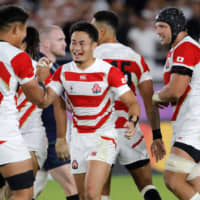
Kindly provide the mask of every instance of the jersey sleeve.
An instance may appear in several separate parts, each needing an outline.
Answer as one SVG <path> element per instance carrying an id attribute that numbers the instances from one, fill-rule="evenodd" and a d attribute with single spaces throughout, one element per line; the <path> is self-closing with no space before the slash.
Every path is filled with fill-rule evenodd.
<path id="1" fill-rule="evenodd" d="M 58 96 L 62 95 L 62 93 L 64 90 L 64 88 L 62 84 L 61 78 L 62 66 L 60 66 L 55 72 L 51 78 L 51 80 L 49 84 L 46 86 L 49 87 L 54 90 L 54 91 Z"/>
<path id="2" fill-rule="evenodd" d="M 121 96 L 122 95 L 126 92 L 130 90 L 130 89 L 127 84 L 127 83 L 123 74 L 118 68 L 112 67 L 111 68 L 108 75 L 108 82 L 117 97 Z"/>
<path id="3" fill-rule="evenodd" d="M 200 51 L 198 47 L 193 44 L 189 42 L 185 42 L 175 49 L 173 57 L 173 62 L 172 69 L 175 68 L 179 67 L 186 68 L 193 71 L 194 70 L 194 66 L 198 63 L 199 63 L 200 59 L 199 54 L 200 56 Z"/>
<path id="4" fill-rule="evenodd" d="M 149 67 L 148 66 L 143 57 L 141 55 L 141 66 L 143 70 L 143 71 L 139 80 L 139 83 L 142 83 L 143 81 L 152 80 L 152 78 Z"/>
<path id="5" fill-rule="evenodd" d="M 22 52 L 18 54 L 11 60 L 11 64 L 13 68 L 15 74 L 20 84 L 24 84 L 33 79 L 34 77 L 34 68 L 32 64 L 32 61 L 28 54 L 24 52 Z"/>

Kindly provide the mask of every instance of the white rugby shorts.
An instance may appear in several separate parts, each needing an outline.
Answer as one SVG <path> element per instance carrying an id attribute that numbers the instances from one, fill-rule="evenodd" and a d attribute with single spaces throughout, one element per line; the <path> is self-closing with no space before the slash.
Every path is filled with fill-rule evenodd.
<path id="1" fill-rule="evenodd" d="M 117 151 L 116 146 L 117 148 L 117 137 L 112 137 L 114 138 L 98 135 L 94 133 L 86 134 L 81 134 L 75 132 L 75 130 L 72 134 L 71 141 L 71 162 L 72 172 L 73 174 L 77 174 L 86 173 L 86 165 L 88 160 L 98 160 L 109 164 L 110 166 L 113 163 L 116 156 Z"/>
<path id="2" fill-rule="evenodd" d="M 0 165 L 17 162 L 26 160 L 31 158 L 30 154 L 24 140 L 21 135 L 20 133 L 19 135 L 8 138 L 9 137 L 2 139 L 1 137 L 0 142 L 1 140 L 0 149 L 0 155 L 1 153 L 0 160 Z M 3 142 L 4 141 L 6 142 Z"/>

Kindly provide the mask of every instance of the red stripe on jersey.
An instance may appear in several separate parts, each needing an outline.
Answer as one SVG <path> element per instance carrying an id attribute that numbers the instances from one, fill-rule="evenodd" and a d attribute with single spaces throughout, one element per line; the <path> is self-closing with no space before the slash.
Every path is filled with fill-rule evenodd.
<path id="1" fill-rule="evenodd" d="M 114 139 L 114 138 L 107 137 L 103 136 L 101 136 L 102 139 L 107 140 L 111 140 L 115 146 L 116 149 L 117 144 L 115 140 Z"/>
<path id="2" fill-rule="evenodd" d="M 18 111 L 20 112 L 21 109 L 25 106 L 28 101 L 28 99 L 26 99 L 22 101 L 17 107 Z"/>
<path id="3" fill-rule="evenodd" d="M 116 111 L 117 110 L 125 110 L 123 111 L 128 112 L 128 108 L 125 104 L 120 101 L 115 101 L 115 107 L 114 105 Z"/>
<path id="4" fill-rule="evenodd" d="M 144 137 L 145 136 L 141 136 L 141 137 L 136 143 L 132 145 L 132 148 L 134 148 L 141 143 Z"/>
<path id="5" fill-rule="evenodd" d="M 182 104 L 183 104 L 183 103 L 191 89 L 192 88 L 188 85 L 187 89 L 186 90 L 183 95 L 178 102 L 178 103 L 174 112 L 171 120 L 174 121 L 175 121 L 177 117 Z"/>
<path id="6" fill-rule="evenodd" d="M 67 94 L 67 95 L 72 103 L 74 105 L 72 106 L 79 107 L 95 107 L 99 106 L 99 105 L 105 97 L 106 96 L 109 89 L 110 88 L 107 88 L 102 95 L 97 96 L 93 96 L 77 95 L 73 95 Z"/>
<path id="7" fill-rule="evenodd" d="M 190 42 L 185 42 L 181 44 L 174 50 L 173 58 L 173 62 L 183 64 L 189 66 L 194 66 L 200 62 L 200 56 L 199 58 L 200 52 L 200 48 L 196 45 Z"/>
<path id="8" fill-rule="evenodd" d="M 27 110 L 21 118 L 20 117 L 19 124 L 19 128 L 21 128 L 24 123 L 35 109 L 36 109 L 36 105 L 32 104 L 30 108 L 28 109 Z"/>
<path id="9" fill-rule="evenodd" d="M 30 58 L 27 53 L 23 52 L 17 55 L 11 60 L 11 64 L 13 68 L 15 73 L 18 77 L 22 79 L 25 78 L 31 78 L 34 74 L 34 70 L 31 59 Z"/>
<path id="10" fill-rule="evenodd" d="M 88 82 L 103 81 L 104 77 L 105 77 L 105 73 L 101 72 L 91 73 L 82 73 L 68 72 L 63 73 L 65 74 L 65 79 L 68 81 L 77 81 Z"/>
<path id="11" fill-rule="evenodd" d="M 79 116 L 74 114 L 74 118 L 75 117 L 79 120 L 92 120 L 97 118 L 98 117 L 103 115 L 107 110 L 111 103 L 110 98 L 109 100 L 104 107 L 101 112 L 95 115 L 89 115 Z"/>
<path id="12" fill-rule="evenodd" d="M 150 70 L 143 57 L 141 55 L 141 62 L 144 72 L 150 71 Z"/>
<path id="13" fill-rule="evenodd" d="M 55 81 L 59 81 L 61 84 L 61 71 L 63 66 L 60 66 L 55 72 L 53 75 L 52 80 Z"/>
<path id="14" fill-rule="evenodd" d="M 102 118 L 101 119 L 95 126 L 84 126 L 80 125 L 80 126 L 78 125 L 74 118 L 73 119 L 73 123 L 74 125 L 77 129 L 79 133 L 85 133 L 83 134 L 89 133 L 93 133 L 98 129 L 107 121 L 110 116 L 112 112 L 110 112 Z"/>
<path id="15" fill-rule="evenodd" d="M 7 88 L 8 90 L 9 88 L 9 83 L 11 76 L 9 72 L 3 62 L 0 62 L 0 78 L 5 84 Z"/>
<path id="16" fill-rule="evenodd" d="M 118 68 L 112 67 L 111 68 L 108 74 L 108 82 L 110 86 L 117 88 L 123 85 L 126 85 L 127 83 L 123 74 Z"/>
<path id="17" fill-rule="evenodd" d="M 18 99 L 19 97 L 23 92 L 22 88 L 20 87 L 18 91 Z"/>
<path id="18" fill-rule="evenodd" d="M 116 121 L 115 122 L 115 128 L 121 128 L 119 129 L 124 128 L 126 128 L 124 126 L 127 121 L 127 119 L 123 117 L 118 117 Z"/>
<path id="19" fill-rule="evenodd" d="M 3 95 L 0 91 L 0 105 L 3 99 Z"/>
<path id="20" fill-rule="evenodd" d="M 50 72 L 46 80 L 45 81 L 45 85 L 49 84 L 51 80 L 52 76 Z"/>
<path id="21" fill-rule="evenodd" d="M 0 141 L 0 144 L 2 144 L 6 142 L 7 141 Z"/>

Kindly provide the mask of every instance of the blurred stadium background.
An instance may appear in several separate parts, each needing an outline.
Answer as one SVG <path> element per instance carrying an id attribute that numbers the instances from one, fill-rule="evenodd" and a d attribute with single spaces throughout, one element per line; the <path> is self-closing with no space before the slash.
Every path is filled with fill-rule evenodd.
<path id="1" fill-rule="evenodd" d="M 0 5 L 13 4 L 23 7 L 30 14 L 30 18 L 27 24 L 37 28 L 38 30 L 46 25 L 55 24 L 62 27 L 66 36 L 66 41 L 69 46 L 69 40 L 68 31 L 71 24 L 76 21 L 81 20 L 91 21 L 94 12 L 101 10 L 112 10 L 117 13 L 120 19 L 120 24 L 118 32 L 118 40 L 122 43 L 128 45 L 134 49 L 144 57 L 151 70 L 154 83 L 154 89 L 157 90 L 163 86 L 162 79 L 162 67 L 164 64 L 167 51 L 169 47 L 160 47 L 159 40 L 154 31 L 154 20 L 156 15 L 160 9 L 171 6 L 181 8 L 185 14 L 187 21 L 188 32 L 194 39 L 199 40 L 200 32 L 200 0 L 0 0 Z M 118 200 L 143 199 L 137 190 L 126 170 L 118 164 L 114 167 L 114 175 L 112 181 L 111 196 L 112 200 Z M 151 158 L 151 162 L 153 170 L 153 179 L 154 183 L 158 188 L 162 196 L 163 200 L 177 200 L 164 184 L 162 173 L 167 156 L 156 164 L 154 158 Z M 168 155 L 170 146 L 170 141 L 172 133 L 172 128 L 170 123 L 171 111 L 171 106 L 163 110 L 160 110 L 161 122 L 161 128 Z M 45 189 L 38 200 L 46 200 L 65 199 L 64 194 L 62 190 L 56 182 L 50 179 Z M 144 133 L 146 145 L 149 149 L 152 139 L 151 130 L 147 122 L 141 97 L 138 94 L 138 99 L 142 108 L 141 120 L 140 125 Z M 71 57 L 67 46 L 66 51 L 66 57 L 57 59 L 60 64 L 70 61 Z"/>

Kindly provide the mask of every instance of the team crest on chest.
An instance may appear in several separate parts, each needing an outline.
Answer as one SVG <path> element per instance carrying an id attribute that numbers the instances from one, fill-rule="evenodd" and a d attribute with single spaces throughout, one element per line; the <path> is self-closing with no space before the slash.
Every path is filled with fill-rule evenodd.
<path id="1" fill-rule="evenodd" d="M 99 85 L 100 84 L 95 83 L 92 89 L 92 92 L 98 94 L 96 93 L 100 93 L 102 89 L 101 88 Z"/>

